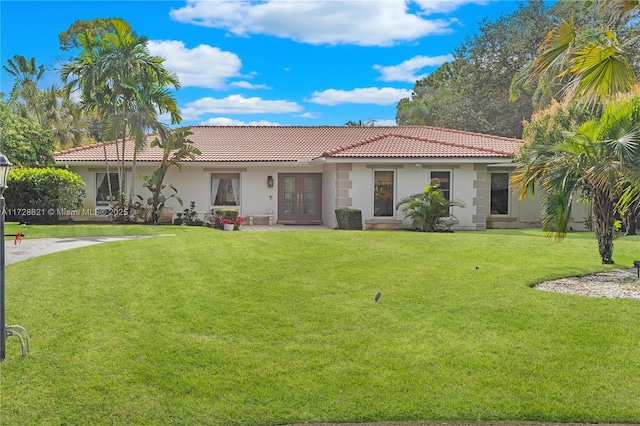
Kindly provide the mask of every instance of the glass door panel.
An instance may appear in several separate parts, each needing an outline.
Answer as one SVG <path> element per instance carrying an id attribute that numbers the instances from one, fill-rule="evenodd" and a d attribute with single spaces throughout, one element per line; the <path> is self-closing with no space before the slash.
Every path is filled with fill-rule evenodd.
<path id="1" fill-rule="evenodd" d="M 317 214 L 317 206 L 316 204 L 317 200 L 316 193 L 317 195 L 316 184 L 316 178 L 304 178 L 304 215 L 313 215 Z"/>
<path id="2" fill-rule="evenodd" d="M 322 175 L 318 173 L 292 174 L 279 174 L 279 196 L 278 203 L 279 207 L 278 218 L 279 221 L 294 223 L 322 223 L 322 209 L 321 205 L 322 195 L 321 191 Z"/>
<path id="3" fill-rule="evenodd" d="M 296 215 L 296 177 L 285 177 L 282 182 L 282 213 L 287 216 Z"/>

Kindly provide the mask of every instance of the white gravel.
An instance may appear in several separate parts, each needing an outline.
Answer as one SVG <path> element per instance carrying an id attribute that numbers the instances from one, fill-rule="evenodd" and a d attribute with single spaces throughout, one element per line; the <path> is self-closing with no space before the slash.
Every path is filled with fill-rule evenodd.
<path id="1" fill-rule="evenodd" d="M 625 298 L 640 299 L 640 280 L 637 275 L 637 270 L 634 268 L 626 269 L 616 270 L 578 277 L 570 277 L 541 283 L 533 286 L 534 289 L 546 291 L 580 295 L 604 298 Z"/>

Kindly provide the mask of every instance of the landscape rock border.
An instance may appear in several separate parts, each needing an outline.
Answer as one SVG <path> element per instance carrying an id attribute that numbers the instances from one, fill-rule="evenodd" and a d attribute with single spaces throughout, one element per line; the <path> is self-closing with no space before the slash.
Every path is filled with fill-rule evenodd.
<path id="1" fill-rule="evenodd" d="M 570 277 L 539 283 L 531 287 L 538 290 L 553 292 L 603 298 L 619 298 L 640 299 L 640 280 L 637 275 L 637 271 L 635 268 L 627 269 L 613 270 L 589 275 L 574 277 Z"/>

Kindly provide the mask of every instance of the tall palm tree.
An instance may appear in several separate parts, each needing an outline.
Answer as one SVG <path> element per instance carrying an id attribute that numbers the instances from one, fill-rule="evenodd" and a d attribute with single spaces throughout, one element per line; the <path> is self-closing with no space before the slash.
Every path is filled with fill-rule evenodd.
<path id="1" fill-rule="evenodd" d="M 520 198 L 535 193 L 536 187 L 540 189 L 542 201 L 542 224 L 544 230 L 560 238 L 566 235 L 571 214 L 571 206 L 575 197 L 582 195 L 590 201 L 595 219 L 595 232 L 602 264 L 613 264 L 613 232 L 616 215 L 619 211 L 619 201 L 625 189 L 638 187 L 640 181 L 636 179 L 640 165 L 640 96 L 630 99 L 609 103 L 601 118 L 588 121 L 571 133 L 567 133 L 565 139 L 552 145 L 537 144 L 526 147 L 517 160 L 517 170 L 512 181 L 520 188 Z"/>
<path id="2" fill-rule="evenodd" d="M 124 185 L 124 161 L 127 140 L 134 139 L 136 155 L 146 145 L 146 137 L 140 136 L 147 130 L 157 130 L 163 126 L 157 121 L 159 113 L 169 113 L 173 125 L 181 121 L 175 98 L 166 88 L 172 86 L 176 89 L 180 87 L 177 75 L 173 72 L 166 70 L 163 65 L 164 58 L 149 54 L 147 37 L 139 36 L 123 21 L 113 20 L 113 30 L 98 38 L 87 32 L 78 38 L 81 49 L 80 55 L 62 68 L 61 77 L 66 84 L 67 90 L 80 89 L 83 106 L 87 109 L 97 111 L 107 123 L 106 132 L 122 142 L 117 148 L 117 155 L 119 182 L 119 199 L 124 202 L 126 198 Z M 132 189 L 128 199 L 132 196 Z"/>

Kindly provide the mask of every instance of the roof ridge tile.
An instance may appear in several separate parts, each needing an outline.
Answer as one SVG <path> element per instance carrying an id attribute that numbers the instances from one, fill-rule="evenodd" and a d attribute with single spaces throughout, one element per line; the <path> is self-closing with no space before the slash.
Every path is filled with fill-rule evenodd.
<path id="1" fill-rule="evenodd" d="M 329 157 L 344 151 L 366 145 L 373 142 L 389 136 L 394 136 L 388 133 L 383 133 L 368 137 L 357 142 L 355 142 L 345 145 L 339 146 L 335 148 L 326 151 L 321 154 L 321 157 Z M 356 126 L 345 126 L 348 127 L 358 127 Z"/>
<path id="2" fill-rule="evenodd" d="M 403 135 L 400 137 L 405 137 L 411 139 L 434 143 L 442 145 L 463 148 L 471 149 L 475 149 L 481 151 L 499 154 L 504 155 L 512 155 L 505 151 L 495 149 L 486 147 L 479 146 L 472 144 L 467 145 L 454 142 L 441 141 L 439 140 L 423 138 L 411 135 Z M 481 135 L 480 133 L 476 135 Z"/>
<path id="3" fill-rule="evenodd" d="M 100 142 L 96 142 L 92 144 L 69 148 L 52 153 L 54 156 L 59 155 L 67 154 L 67 153 L 83 151 L 93 149 L 99 146 L 106 145 L 113 145 L 118 143 L 118 140 L 111 140 L 113 141 Z"/>

